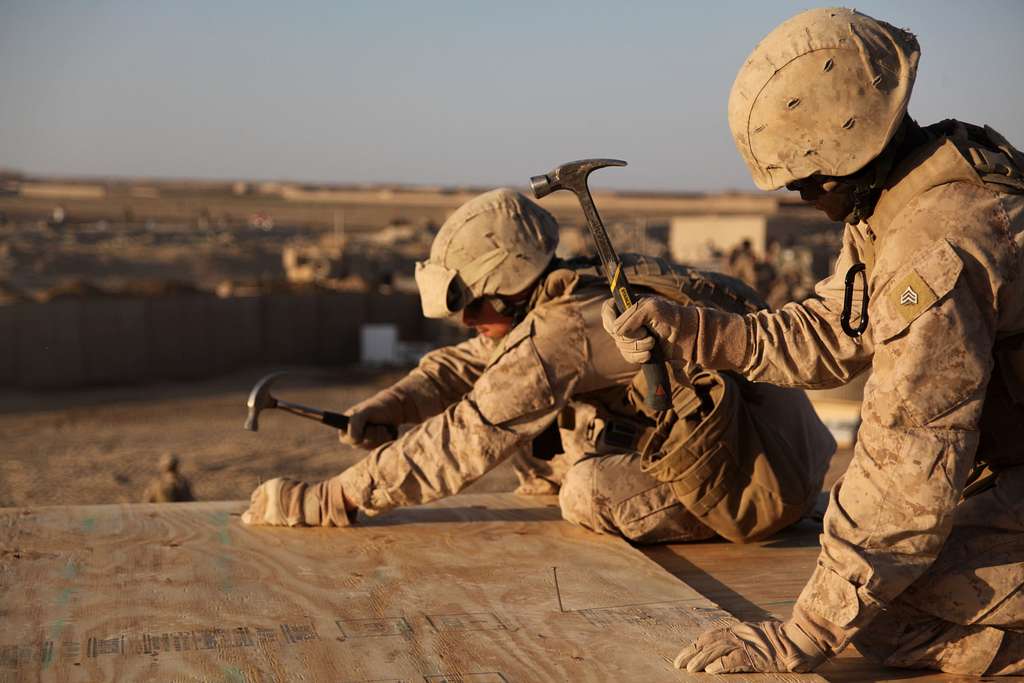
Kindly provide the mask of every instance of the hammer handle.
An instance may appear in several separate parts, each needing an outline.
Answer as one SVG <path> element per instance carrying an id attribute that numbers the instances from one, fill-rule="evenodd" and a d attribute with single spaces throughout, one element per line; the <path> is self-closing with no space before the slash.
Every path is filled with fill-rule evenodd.
<path id="1" fill-rule="evenodd" d="M 661 356 L 661 349 L 656 345 L 651 351 L 651 360 L 640 367 L 644 375 L 646 386 L 645 404 L 654 410 L 661 412 L 669 410 L 671 406 L 671 390 L 664 360 Z M 636 303 L 637 299 L 635 293 L 621 269 L 621 262 L 618 262 L 609 283 L 616 304 L 616 308 L 620 315 Z"/>
<path id="2" fill-rule="evenodd" d="M 604 269 L 619 315 L 635 304 L 637 297 L 622 269 L 622 263 L 613 246 L 588 189 L 577 194 Z M 644 401 L 652 410 L 663 412 L 671 409 L 671 391 L 667 371 L 658 346 L 651 350 L 651 361 L 643 364 L 641 368 L 646 381 L 647 391 Z"/>
<path id="3" fill-rule="evenodd" d="M 593 239 L 614 299 L 620 315 L 633 305 L 636 298 L 622 270 L 622 265 L 597 210 L 587 184 L 588 175 L 595 169 L 608 166 L 626 166 L 626 161 L 611 159 L 588 159 L 565 164 L 544 175 L 531 177 L 531 188 L 538 199 L 556 190 L 570 190 L 577 196 Z M 641 365 L 647 386 L 646 404 L 655 411 L 664 412 L 671 408 L 671 392 L 665 364 L 659 349 L 655 347 L 652 351 L 651 362 Z"/>
<path id="4" fill-rule="evenodd" d="M 329 411 L 324 411 L 321 420 L 323 423 L 341 430 L 347 430 L 349 423 L 349 417 L 341 414 Z M 395 440 L 398 434 L 397 428 L 393 425 L 380 425 L 373 423 L 367 423 L 367 428 L 380 426 L 385 428 L 389 435 L 391 440 Z"/>
<path id="5" fill-rule="evenodd" d="M 349 423 L 349 417 L 339 413 L 312 408 L 304 405 L 275 399 L 274 407 L 299 416 L 318 421 L 341 430 L 347 430 Z M 384 426 L 392 440 L 396 439 L 398 435 L 397 427 L 393 425 L 382 425 L 368 424 L 367 427 Z"/>
<path id="6" fill-rule="evenodd" d="M 329 411 L 323 411 L 321 421 L 325 424 L 341 430 L 347 430 L 349 422 L 349 418 L 342 414 Z"/>

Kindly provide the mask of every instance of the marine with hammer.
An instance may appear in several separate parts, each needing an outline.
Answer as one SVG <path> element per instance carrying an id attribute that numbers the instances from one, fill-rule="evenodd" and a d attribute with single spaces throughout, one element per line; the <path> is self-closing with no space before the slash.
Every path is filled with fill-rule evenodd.
<path id="1" fill-rule="evenodd" d="M 406 377 L 347 411 L 342 440 L 370 450 L 364 459 L 328 481 L 309 483 L 278 477 L 255 489 L 243 521 L 250 524 L 345 526 L 357 520 L 357 512 L 372 515 L 453 495 L 505 460 L 511 459 L 521 482 L 519 493 L 558 493 L 563 518 L 586 528 L 644 543 L 706 539 L 718 535 L 739 542 L 762 538 L 800 519 L 814 502 L 835 443 L 801 392 L 752 383 L 692 365 L 660 363 L 650 371 L 623 359 L 601 325 L 601 306 L 610 297 L 609 274 L 621 305 L 649 292 L 734 313 L 753 312 L 764 306 L 755 292 L 732 278 L 671 265 L 659 259 L 601 250 L 610 261 L 557 259 L 558 225 L 551 214 L 520 193 L 500 188 L 475 197 L 454 212 L 436 235 L 428 260 L 417 264 L 416 274 L 424 315 L 434 318 L 457 316 L 478 333 L 468 341 L 429 352 Z M 591 205 L 586 217 L 604 232 L 586 188 L 586 176 L 604 162 L 593 160 L 566 165 L 534 180 L 537 190 L 571 189 Z M 408 426 L 397 439 L 388 430 Z"/>
<path id="2" fill-rule="evenodd" d="M 817 564 L 787 619 L 712 629 L 682 650 L 675 664 L 696 673 L 810 671 L 853 643 L 860 653 L 886 665 L 979 676 L 1024 675 L 1024 256 L 1024 155 L 994 129 L 950 120 L 922 127 L 907 112 L 921 51 L 914 34 L 853 10 L 827 7 L 804 12 L 778 26 L 756 46 L 739 71 L 729 99 L 729 122 L 735 142 L 757 185 L 766 190 L 789 188 L 845 227 L 835 274 L 817 285 L 817 296 L 773 311 L 739 315 L 650 296 L 621 316 L 606 306 L 606 329 L 619 340 L 624 357 L 645 363 L 648 350 L 757 381 L 812 388 L 835 388 L 870 368 L 853 460 L 832 489 Z"/>

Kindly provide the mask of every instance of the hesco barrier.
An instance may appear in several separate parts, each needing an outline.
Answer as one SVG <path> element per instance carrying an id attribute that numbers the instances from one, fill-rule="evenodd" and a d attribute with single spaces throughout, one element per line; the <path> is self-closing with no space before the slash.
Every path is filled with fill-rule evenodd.
<path id="1" fill-rule="evenodd" d="M 0 386 L 36 389 L 136 382 L 157 379 L 197 379 L 258 363 L 337 364 L 359 361 L 360 326 L 365 323 L 394 323 L 404 341 L 428 341 L 438 338 L 439 328 L 422 318 L 416 294 L 322 293 L 307 295 L 281 294 L 221 299 L 211 295 L 191 294 L 148 299 L 132 298 L 96 298 L 0 306 Z"/>

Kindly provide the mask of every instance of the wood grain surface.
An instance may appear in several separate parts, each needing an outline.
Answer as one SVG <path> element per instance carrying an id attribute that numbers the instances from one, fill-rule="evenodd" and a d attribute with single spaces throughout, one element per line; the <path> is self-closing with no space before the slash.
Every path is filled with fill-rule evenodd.
<path id="1" fill-rule="evenodd" d="M 457 496 L 430 506 L 405 510 L 346 529 L 247 528 L 238 521 L 244 503 L 48 507 L 0 509 L 0 681 L 380 681 L 489 683 L 547 681 L 685 681 L 711 678 L 675 671 L 670 662 L 681 646 L 708 626 L 732 620 L 727 613 L 621 540 L 592 534 L 561 521 L 554 499 L 532 499 L 503 494 Z M 817 676 L 730 676 L 729 681 L 821 681 Z"/>

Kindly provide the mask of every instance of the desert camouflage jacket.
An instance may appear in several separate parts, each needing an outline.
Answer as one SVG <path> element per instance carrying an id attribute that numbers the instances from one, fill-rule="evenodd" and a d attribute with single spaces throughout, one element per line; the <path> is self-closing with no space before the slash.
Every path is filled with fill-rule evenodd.
<path id="1" fill-rule="evenodd" d="M 993 377 L 997 344 L 1024 331 L 1024 291 L 1020 281 L 1024 240 L 1024 195 L 1004 192 L 1006 188 L 981 178 L 962 127 L 924 146 L 894 170 L 894 178 L 866 222 L 847 226 L 835 275 L 817 285 L 818 298 L 747 316 L 715 316 L 706 331 L 732 340 L 696 356 L 707 367 L 736 370 L 751 380 L 814 388 L 840 385 L 870 367 L 854 458 L 845 475 L 832 489 L 817 569 L 800 596 L 796 609 L 833 627 L 832 647 L 837 650 L 927 569 L 941 549 L 959 511 L 962 492 L 977 456 L 997 469 L 1023 464 L 1021 420 L 995 414 L 1012 408 L 1001 376 Z M 866 263 L 870 296 L 868 331 L 857 340 L 845 335 L 840 325 L 845 273 L 852 263 Z M 1018 587 L 1010 582 L 993 581 L 992 605 Z M 991 509 L 990 519 L 1006 519 L 1008 510 Z"/>

